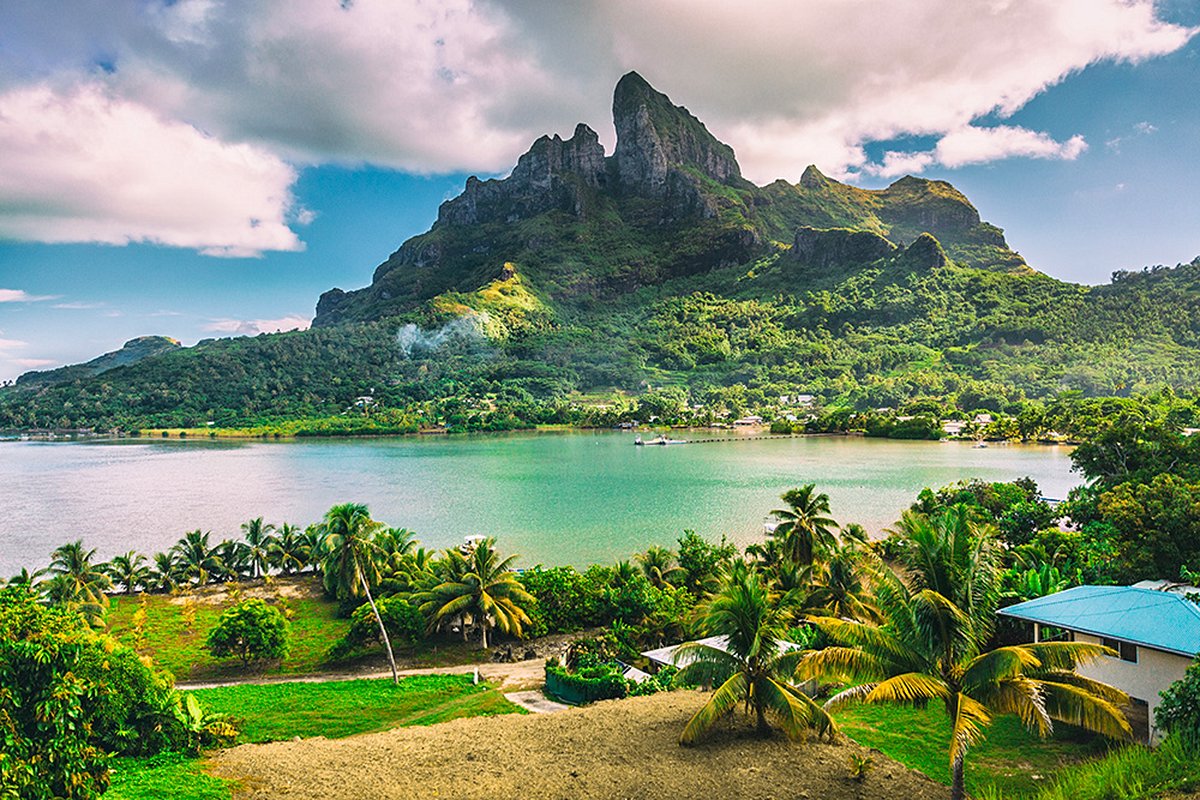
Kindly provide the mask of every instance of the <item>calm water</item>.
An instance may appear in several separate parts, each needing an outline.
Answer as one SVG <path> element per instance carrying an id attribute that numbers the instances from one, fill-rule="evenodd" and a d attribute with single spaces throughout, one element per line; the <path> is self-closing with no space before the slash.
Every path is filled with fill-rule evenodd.
<path id="1" fill-rule="evenodd" d="M 1063 497 L 1078 480 L 1070 471 L 1069 448 L 1013 445 L 976 449 L 965 443 L 890 442 L 846 436 L 746 441 L 666 447 L 634 447 L 629 434 L 601 432 L 285 442 L 92 441 L 88 442 L 0 442 L 0 576 L 47 563 L 51 549 L 80 537 L 104 559 L 131 548 L 149 554 L 167 548 L 188 529 L 213 530 L 215 540 L 238 533 L 240 523 L 260 515 L 272 522 L 311 523 L 337 502 L 368 503 L 375 518 L 416 531 L 425 545 L 444 548 L 474 533 L 497 536 L 504 551 L 521 553 L 524 565 L 607 562 L 655 544 L 671 545 L 684 528 L 745 543 L 762 537 L 762 521 L 785 489 L 811 481 L 830 496 L 834 518 L 878 531 L 892 523 L 923 486 L 937 487 L 968 476 L 1000 481 L 1031 475 L 1049 497 Z"/>

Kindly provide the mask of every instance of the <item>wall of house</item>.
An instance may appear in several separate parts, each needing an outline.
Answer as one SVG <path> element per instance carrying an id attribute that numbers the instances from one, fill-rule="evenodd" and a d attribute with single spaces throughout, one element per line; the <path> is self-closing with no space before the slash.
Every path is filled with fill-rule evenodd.
<path id="1" fill-rule="evenodd" d="M 1160 692 L 1182 678 L 1191 662 L 1189 658 L 1138 645 L 1137 663 L 1124 661 L 1117 657 L 1102 657 L 1080 667 L 1077 672 L 1086 677 L 1106 683 L 1124 691 L 1132 697 L 1146 702 L 1148 706 L 1150 742 L 1156 743 L 1161 735 L 1154 725 L 1154 713 L 1161 700 Z M 1074 641 L 1101 644 L 1101 637 L 1075 632 Z"/>

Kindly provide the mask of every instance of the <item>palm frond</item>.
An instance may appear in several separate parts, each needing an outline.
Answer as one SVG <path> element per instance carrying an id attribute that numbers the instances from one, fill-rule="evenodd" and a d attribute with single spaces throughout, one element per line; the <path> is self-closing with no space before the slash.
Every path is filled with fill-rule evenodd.
<path id="1" fill-rule="evenodd" d="M 787 736 L 793 740 L 803 738 L 809 729 L 816 728 L 822 733 L 834 731 L 832 720 L 827 712 L 801 693 L 788 691 L 785 687 L 772 679 L 764 676 L 753 683 L 753 689 L 765 710 L 777 720 Z"/>
<path id="2" fill-rule="evenodd" d="M 933 676 L 920 673 L 906 673 L 890 677 L 876 684 L 874 689 L 863 697 L 864 702 L 873 703 L 884 702 L 913 703 L 935 699 L 947 699 L 950 695 L 950 690 L 945 682 Z"/>
<path id="3" fill-rule="evenodd" d="M 713 694 L 708 701 L 691 719 L 686 726 L 680 738 L 680 743 L 684 745 L 694 744 L 702 738 L 720 718 L 729 712 L 746 697 L 748 688 L 745 675 L 739 672 L 729 677 Z"/>
<path id="4" fill-rule="evenodd" d="M 955 763 L 964 759 L 969 748 L 983 739 L 985 735 L 985 728 L 991 723 L 991 715 L 983 705 L 965 694 L 959 693 L 953 697 L 953 713 L 950 750 L 949 754 L 952 771 Z"/>
<path id="5" fill-rule="evenodd" d="M 1124 713 L 1114 704 L 1089 692 L 1085 689 L 1068 683 L 1051 681 L 1039 681 L 1039 687 L 1043 694 L 1047 711 L 1052 718 L 1115 739 L 1127 739 L 1132 737 L 1132 729 Z"/>

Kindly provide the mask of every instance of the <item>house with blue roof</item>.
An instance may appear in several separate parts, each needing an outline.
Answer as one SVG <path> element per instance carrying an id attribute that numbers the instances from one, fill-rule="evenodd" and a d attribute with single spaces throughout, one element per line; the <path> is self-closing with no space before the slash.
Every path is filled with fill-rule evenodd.
<path id="1" fill-rule="evenodd" d="M 1161 737 L 1154 725 L 1154 712 L 1160 701 L 1160 693 L 1184 676 L 1185 671 L 1200 652 L 1200 589 L 1159 581 L 1127 586 L 1080 586 L 1001 609 L 997 614 L 1033 624 L 1033 641 L 1068 640 L 1106 645 L 1116 653 L 1079 666 L 1078 673 L 1118 688 L 1130 695 L 1132 705 L 1125 711 L 1134 730 L 1141 740 L 1153 743 Z"/>

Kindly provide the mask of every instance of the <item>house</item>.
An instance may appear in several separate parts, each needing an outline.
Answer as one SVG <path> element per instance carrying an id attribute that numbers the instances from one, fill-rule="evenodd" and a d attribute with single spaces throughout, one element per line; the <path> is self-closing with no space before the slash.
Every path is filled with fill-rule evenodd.
<path id="1" fill-rule="evenodd" d="M 749 415 L 733 421 L 735 426 L 757 426 L 763 424 L 763 417 L 756 415 Z"/>
<path id="2" fill-rule="evenodd" d="M 974 418 L 974 423 L 978 425 L 984 425 L 993 423 L 994 420 L 992 415 L 987 413 L 979 413 Z"/>
<path id="3" fill-rule="evenodd" d="M 1079 674 L 1111 685 L 1129 694 L 1132 705 L 1125 710 L 1136 735 L 1141 741 L 1156 742 L 1162 734 L 1154 725 L 1154 712 L 1161 700 L 1160 693 L 1181 678 L 1200 650 L 1200 605 L 1188 598 L 1200 590 L 1165 582 L 1145 582 L 1132 586 L 1080 586 L 1001 609 L 997 614 L 1033 624 L 1033 641 L 1065 640 L 1102 644 L 1116 651 L 1116 655 L 1103 657 L 1078 667 Z"/>

